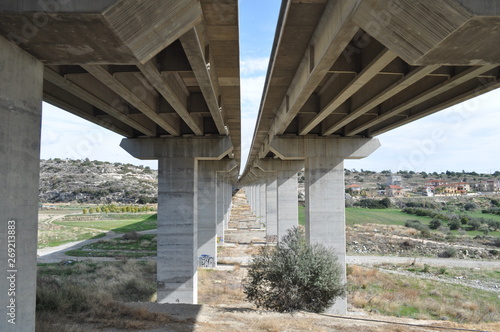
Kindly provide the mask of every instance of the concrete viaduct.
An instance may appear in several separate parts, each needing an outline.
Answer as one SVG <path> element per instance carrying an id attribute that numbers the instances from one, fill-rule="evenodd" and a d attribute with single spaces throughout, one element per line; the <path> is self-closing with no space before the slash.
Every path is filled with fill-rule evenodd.
<path id="1" fill-rule="evenodd" d="M 499 87 L 500 43 L 500 1 L 496 0 L 283 0 L 258 119 L 248 161 L 239 178 L 241 160 L 238 9 L 237 0 L 16 0 L 0 0 L 0 317 L 0 331 L 34 331 L 39 161 L 42 100 L 124 136 L 121 146 L 136 158 L 159 160 L 158 261 L 158 301 L 164 303 L 197 303 L 197 269 L 200 257 L 216 258 L 216 243 L 223 238 L 233 186 L 244 187 L 254 211 L 266 221 L 269 241 L 279 237 L 290 227 L 297 224 L 297 170 L 306 169 L 306 230 L 308 242 L 334 246 L 341 262 L 345 262 L 343 161 L 347 158 L 365 158 L 380 145 L 374 136 Z M 346 313 L 346 302 L 343 298 L 334 305 L 332 312 Z"/>

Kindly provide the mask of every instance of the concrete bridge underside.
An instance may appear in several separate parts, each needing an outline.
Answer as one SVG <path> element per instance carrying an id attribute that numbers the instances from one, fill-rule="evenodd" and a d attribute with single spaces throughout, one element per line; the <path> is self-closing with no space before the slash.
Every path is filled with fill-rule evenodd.
<path id="1" fill-rule="evenodd" d="M 238 11 L 237 0 L 73 0 L 0 0 L 0 187 L 1 192 L 0 267 L 0 289 L 0 331 L 34 331 L 37 220 L 41 105 L 43 100 L 124 136 L 121 146 L 137 158 L 159 160 L 158 263 L 158 301 L 173 303 L 197 303 L 197 265 L 216 263 L 216 244 L 222 240 L 233 186 L 238 179 L 241 158 Z M 309 242 L 333 246 L 341 262 L 345 263 L 345 234 L 343 160 L 365 158 L 380 145 L 374 136 L 499 87 L 500 41 L 500 4 L 497 0 L 393 1 L 371 0 L 283 0 L 259 114 L 249 158 L 237 185 L 245 187 L 255 213 L 267 224 L 268 240 L 276 240 L 289 228 L 297 224 L 297 170 L 306 169 L 306 234 Z M 15 299 L 16 326 L 5 320 Z M 346 313 L 346 300 L 340 299 L 331 312 Z M 8 255 L 9 241 L 17 243 L 14 262 Z M 13 284 L 16 296 L 8 295 Z"/>

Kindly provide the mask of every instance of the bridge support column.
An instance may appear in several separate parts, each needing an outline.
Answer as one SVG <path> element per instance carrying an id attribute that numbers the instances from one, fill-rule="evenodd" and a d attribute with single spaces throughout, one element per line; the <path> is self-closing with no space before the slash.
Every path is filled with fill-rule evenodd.
<path id="1" fill-rule="evenodd" d="M 288 229 L 298 225 L 298 184 L 297 173 L 303 166 L 303 160 L 290 160 L 286 161 L 282 160 L 259 160 L 257 165 L 262 171 L 271 173 L 273 170 L 275 175 L 276 189 L 276 214 L 277 224 L 276 231 L 277 241 L 279 241 L 286 233 Z M 268 204 L 273 205 L 272 201 Z"/>
<path id="2" fill-rule="evenodd" d="M 306 217 L 306 237 L 309 244 L 319 243 L 334 249 L 339 262 L 344 269 L 342 279 L 346 281 L 345 266 L 346 245 L 345 240 L 345 205 L 343 160 L 348 159 L 360 159 L 368 156 L 380 146 L 378 139 L 314 137 L 277 138 L 271 144 L 272 151 L 282 159 L 292 159 L 303 158 L 305 162 Z M 347 314 L 347 302 L 346 297 L 338 300 L 329 310 L 330 313 Z"/>
<path id="3" fill-rule="evenodd" d="M 217 196 L 217 182 L 218 174 L 230 171 L 236 167 L 236 163 L 232 160 L 227 159 L 219 161 L 209 161 L 203 160 L 199 161 L 198 174 L 198 252 L 199 264 L 203 267 L 215 267 L 217 264 L 217 243 L 219 234 L 223 238 L 223 229 L 218 235 L 217 230 L 221 228 L 218 224 L 223 225 L 223 220 L 217 219 L 217 211 L 218 207 L 224 208 L 224 196 L 221 192 Z"/>
<path id="4" fill-rule="evenodd" d="M 198 164 L 200 159 L 206 160 L 210 159 L 219 160 L 231 152 L 231 143 L 229 138 L 202 138 L 142 139 L 126 139 L 122 140 L 121 146 L 133 156 L 140 159 L 159 159 L 158 208 L 157 288 L 158 303 L 197 303 L 198 233 Z"/>
<path id="5" fill-rule="evenodd" d="M 266 242 L 276 242 L 278 233 L 278 208 L 277 183 L 277 179 L 276 172 L 266 172 L 266 187 L 267 191 L 266 196 L 267 223 L 266 226 Z"/>
<path id="6" fill-rule="evenodd" d="M 13 44 L 0 37 L 0 189 L 1 193 L 0 212 L 0 331 L 35 331 L 36 264 L 38 209 L 38 196 L 43 77 L 43 64 Z"/>

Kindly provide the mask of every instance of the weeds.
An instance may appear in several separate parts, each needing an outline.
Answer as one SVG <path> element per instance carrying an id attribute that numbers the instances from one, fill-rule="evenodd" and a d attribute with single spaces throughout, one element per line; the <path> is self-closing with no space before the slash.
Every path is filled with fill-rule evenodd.
<path id="1" fill-rule="evenodd" d="M 371 269 L 353 266 L 348 268 L 348 286 L 350 302 L 356 307 L 369 310 L 374 309 L 384 315 L 399 316 L 421 319 L 446 319 L 461 323 L 474 323 L 499 321 L 500 304 L 496 293 L 471 288 L 460 285 L 454 285 L 435 281 L 390 274 Z M 445 273 L 446 270 L 433 269 L 429 265 L 425 265 L 419 272 L 430 273 L 434 271 Z"/>
<path id="2" fill-rule="evenodd" d="M 39 276 L 37 282 L 37 294 L 36 298 L 37 312 L 37 331 L 65 331 L 78 332 L 82 331 L 76 326 L 82 323 L 95 327 L 136 328 L 146 328 L 158 326 L 159 323 L 172 322 L 173 320 L 167 315 L 149 313 L 141 309 L 133 309 L 120 302 L 141 301 L 148 301 L 154 294 L 156 290 L 155 274 L 156 262 L 137 262 L 123 261 L 110 263 L 100 263 L 78 262 L 66 265 L 60 264 L 46 264 L 39 266 Z"/>

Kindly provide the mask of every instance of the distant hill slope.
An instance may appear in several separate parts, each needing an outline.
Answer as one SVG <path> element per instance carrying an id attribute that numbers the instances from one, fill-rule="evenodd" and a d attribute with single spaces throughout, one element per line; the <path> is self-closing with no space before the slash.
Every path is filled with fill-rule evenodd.
<path id="1" fill-rule="evenodd" d="M 41 160 L 40 167 L 39 199 L 41 203 L 63 203 L 67 202 L 90 203 L 110 203 L 114 202 L 121 203 L 157 203 L 157 171 L 146 167 L 127 164 L 85 160 L 64 160 L 56 158 L 47 160 Z"/>

